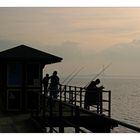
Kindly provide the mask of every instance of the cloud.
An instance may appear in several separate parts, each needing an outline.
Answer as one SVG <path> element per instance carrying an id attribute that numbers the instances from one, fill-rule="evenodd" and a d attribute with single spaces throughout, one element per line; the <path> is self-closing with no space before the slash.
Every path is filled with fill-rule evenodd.
<path id="1" fill-rule="evenodd" d="M 76 61 L 82 59 L 82 56 L 80 48 L 80 44 L 77 42 L 70 41 L 66 41 L 61 44 L 57 45 L 46 45 L 44 46 L 37 43 L 35 43 L 24 41 L 23 42 L 14 40 L 7 39 L 3 40 L 1 38 L 0 43 L 0 51 L 1 51 L 11 48 L 15 47 L 22 44 L 38 49 L 44 51 L 61 57 L 66 61 L 74 61 L 72 60 Z"/>
<path id="2" fill-rule="evenodd" d="M 72 60 L 76 61 L 82 58 L 81 49 L 80 51 L 80 46 L 78 45 L 81 45 L 77 42 L 70 41 L 66 41 L 61 44 L 59 45 L 47 45 L 43 48 L 48 52 L 49 52 L 53 54 L 59 55 L 61 57 L 65 59 L 63 60 L 70 61 L 74 61 Z"/>
<path id="3" fill-rule="evenodd" d="M 112 60 L 115 61 L 129 61 L 129 62 L 133 61 L 137 62 L 138 61 L 139 63 L 140 59 L 140 40 L 133 40 L 132 42 L 119 44 L 115 45 L 110 48 L 103 50 L 99 55 L 106 59 Z"/>

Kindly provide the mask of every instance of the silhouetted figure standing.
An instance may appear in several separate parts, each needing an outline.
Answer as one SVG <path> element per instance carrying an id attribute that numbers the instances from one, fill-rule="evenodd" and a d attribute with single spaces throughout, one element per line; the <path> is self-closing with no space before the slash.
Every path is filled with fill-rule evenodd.
<path id="1" fill-rule="evenodd" d="M 100 80 L 99 79 L 95 79 L 97 80 L 93 81 L 87 86 L 85 96 L 85 103 L 84 107 L 85 109 L 89 109 L 89 106 L 93 105 L 97 105 L 99 103 L 100 99 L 100 93 L 101 93 L 103 88 L 105 88 L 103 86 L 97 87 L 97 86 L 100 82 Z"/>
<path id="2" fill-rule="evenodd" d="M 48 88 L 49 78 L 50 80 L 49 74 L 45 74 L 47 75 L 43 78 L 42 82 L 44 87 L 44 93 L 46 96 L 48 92 Z"/>
<path id="3" fill-rule="evenodd" d="M 59 77 L 57 75 L 57 71 L 54 71 L 52 76 L 50 77 L 51 81 L 50 86 L 50 96 L 51 96 L 56 99 L 57 99 L 58 94 L 59 90 L 58 88 L 59 84 Z"/>

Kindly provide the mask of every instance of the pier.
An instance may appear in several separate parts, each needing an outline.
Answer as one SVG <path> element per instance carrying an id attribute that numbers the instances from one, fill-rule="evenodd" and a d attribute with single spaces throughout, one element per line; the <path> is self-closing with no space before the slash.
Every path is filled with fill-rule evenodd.
<path id="1" fill-rule="evenodd" d="M 54 99 L 48 95 L 47 96 L 43 94 L 42 94 L 40 107 L 36 111 L 32 111 L 31 117 L 33 122 L 43 131 L 41 132 L 58 133 L 64 133 L 66 128 L 69 127 L 73 128 L 75 133 L 84 133 L 88 132 L 93 133 L 107 133 L 111 132 L 112 129 L 119 126 L 120 125 L 133 130 L 137 132 L 140 132 L 140 128 L 134 126 L 111 118 L 111 91 L 103 91 L 100 96 L 100 100 L 98 104 L 90 107 L 90 110 L 84 109 L 84 101 L 85 89 L 80 87 L 76 87 L 63 85 L 60 85 L 60 90 L 58 99 Z"/>
<path id="2" fill-rule="evenodd" d="M 45 128 L 49 127 L 51 132 L 56 131 L 52 128 L 57 127 L 59 128 L 59 132 L 64 132 L 65 127 L 71 127 L 75 128 L 75 132 L 84 132 L 84 130 L 80 129 L 82 127 L 92 132 L 110 132 L 110 129 L 118 125 L 109 119 L 111 115 L 111 91 L 104 91 L 100 96 L 100 100 L 98 104 L 90 107 L 90 110 L 84 109 L 84 103 L 85 89 L 80 87 L 68 86 L 64 85 L 60 85 L 60 90 L 58 99 L 54 99 L 50 96 L 48 95 L 42 94 L 40 108 L 32 113 L 32 117 L 44 130 L 45 132 Z M 105 116 L 109 116 L 106 119 Z M 105 96 L 102 95 L 105 94 Z"/>
<path id="3" fill-rule="evenodd" d="M 84 108 L 85 102 L 84 103 L 86 88 L 66 85 L 59 85 L 59 93 L 57 99 L 52 98 L 49 90 L 45 94 L 42 86 L 43 68 L 48 64 L 57 63 L 62 61 L 62 58 L 41 51 L 24 45 L 22 45 L 0 52 L 0 62 L 1 60 L 0 69 L 0 128 L 0 132 L 4 132 L 13 133 L 17 132 L 22 133 L 38 133 L 42 132 L 57 133 L 65 133 L 66 128 L 74 128 L 72 132 L 79 133 L 84 133 L 88 132 L 95 133 L 109 133 L 113 129 L 117 127 L 122 126 L 135 131 L 136 132 L 140 132 L 140 128 L 111 118 L 111 90 L 102 90 L 98 95 L 98 101 L 87 109 Z"/>

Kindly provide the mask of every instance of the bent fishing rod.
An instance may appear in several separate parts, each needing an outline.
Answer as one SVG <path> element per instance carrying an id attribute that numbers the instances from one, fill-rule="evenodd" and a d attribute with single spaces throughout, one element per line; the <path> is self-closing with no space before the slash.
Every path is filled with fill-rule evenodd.
<path id="1" fill-rule="evenodd" d="M 85 67 L 80 68 L 71 78 L 70 78 L 66 84 L 67 85 L 72 79 L 78 75 L 78 73 Z"/>
<path id="2" fill-rule="evenodd" d="M 76 72 L 68 81 L 65 85 L 67 85 L 77 74 L 78 76 L 78 74 L 84 67 L 81 68 L 77 70 L 79 71 L 76 71 Z M 62 91 L 60 92 L 63 92 L 65 90 L 65 86 Z M 74 72 L 75 72 L 75 71 L 74 70 Z"/>
<path id="3" fill-rule="evenodd" d="M 110 63 L 100 71 L 96 76 L 91 79 L 93 80 L 90 80 L 90 82 L 88 82 L 84 88 L 86 88 L 91 82 L 91 81 L 95 80 L 98 76 L 99 76 L 109 67 L 111 67 L 109 66 L 113 63 Z"/>
<path id="4" fill-rule="evenodd" d="M 77 72 L 77 68 L 73 70 L 65 79 L 61 82 L 62 84 L 70 78 L 73 74 L 73 73 Z"/>

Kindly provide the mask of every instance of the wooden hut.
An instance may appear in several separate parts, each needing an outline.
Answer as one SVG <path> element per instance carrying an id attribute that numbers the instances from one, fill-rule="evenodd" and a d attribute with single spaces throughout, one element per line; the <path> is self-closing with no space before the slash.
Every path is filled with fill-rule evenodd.
<path id="1" fill-rule="evenodd" d="M 41 93 L 42 89 L 42 79 L 43 69 L 46 64 L 61 62 L 62 58 L 53 55 L 24 45 L 21 45 L 16 47 L 0 52 L 0 107 L 2 110 L 11 111 L 26 111 L 31 109 L 34 108 L 39 105 L 39 94 Z"/>

